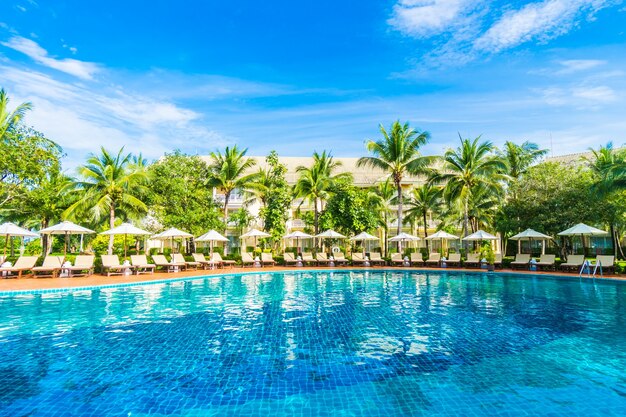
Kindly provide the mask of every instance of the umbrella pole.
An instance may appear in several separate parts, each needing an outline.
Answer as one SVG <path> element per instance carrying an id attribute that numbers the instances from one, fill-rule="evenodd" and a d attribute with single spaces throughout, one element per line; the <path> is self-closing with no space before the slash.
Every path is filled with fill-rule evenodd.
<path id="1" fill-rule="evenodd" d="M 64 245 L 64 257 L 67 253 L 67 244 L 68 236 L 68 232 L 65 232 Z"/>
<path id="2" fill-rule="evenodd" d="M 127 256 L 127 234 L 124 234 L 124 258 L 128 257 Z"/>
<path id="3" fill-rule="evenodd" d="M 5 240 L 4 254 L 4 258 L 6 259 L 6 255 L 9 238 L 9 236 L 7 233 Z"/>

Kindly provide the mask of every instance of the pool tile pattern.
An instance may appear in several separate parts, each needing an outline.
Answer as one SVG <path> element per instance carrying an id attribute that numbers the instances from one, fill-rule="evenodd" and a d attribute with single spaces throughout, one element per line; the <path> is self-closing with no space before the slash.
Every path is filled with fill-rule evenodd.
<path id="1" fill-rule="evenodd" d="M 411 416 L 626 415 L 626 331 L 626 285 L 501 275 L 391 271 L 303 272 L 297 273 L 251 274 L 178 281 L 148 285 L 0 295 L 0 415 L 13 416 L 387 416 Z"/>

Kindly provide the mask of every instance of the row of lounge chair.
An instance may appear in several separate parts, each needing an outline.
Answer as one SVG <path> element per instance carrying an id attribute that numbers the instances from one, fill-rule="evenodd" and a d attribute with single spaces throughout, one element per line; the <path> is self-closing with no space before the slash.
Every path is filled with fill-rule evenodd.
<path id="1" fill-rule="evenodd" d="M 557 267 L 555 255 L 549 254 L 544 254 L 540 256 L 539 260 L 535 262 L 531 262 L 531 256 L 528 254 L 517 254 L 515 259 L 511 264 L 511 269 L 528 269 L 534 265 L 537 270 L 547 270 L 556 271 Z M 567 261 L 559 265 L 560 270 L 564 272 L 579 272 L 581 269 L 585 261 L 584 255 L 569 255 Z M 611 273 L 615 271 L 614 256 L 610 255 L 598 255 L 596 258 L 596 264 L 602 265 L 602 272 Z"/>

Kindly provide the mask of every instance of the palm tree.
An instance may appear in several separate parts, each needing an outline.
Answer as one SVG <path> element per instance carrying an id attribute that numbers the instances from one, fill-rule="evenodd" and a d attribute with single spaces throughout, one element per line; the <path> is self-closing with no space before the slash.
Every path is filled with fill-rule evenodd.
<path id="1" fill-rule="evenodd" d="M 430 212 L 438 212 L 441 206 L 442 188 L 429 183 L 427 183 L 419 187 L 413 189 L 411 193 L 411 197 L 408 203 L 409 208 L 407 211 L 408 217 L 416 220 L 420 219 L 423 224 L 425 238 L 428 237 L 427 226 L 427 214 Z M 428 252 L 429 248 L 428 240 L 426 240 L 426 246 Z"/>
<path id="2" fill-rule="evenodd" d="M 366 144 L 366 148 L 373 156 L 361 157 L 357 163 L 357 167 L 368 166 L 375 169 L 379 169 L 389 174 L 396 189 L 397 206 L 397 219 L 398 223 L 397 230 L 398 235 L 402 231 L 403 209 L 402 182 L 406 175 L 417 175 L 429 173 L 430 166 L 435 158 L 420 155 L 419 148 L 429 140 L 429 132 L 420 132 L 409 127 L 408 122 L 403 125 L 398 121 L 394 121 L 389 132 L 381 124 L 379 128 L 383 138 L 377 141 L 369 140 Z M 400 241 L 398 245 L 400 250 Z"/>
<path id="3" fill-rule="evenodd" d="M 504 151 L 498 153 L 505 161 L 507 165 L 507 173 L 510 178 L 515 179 L 519 179 L 527 170 L 533 164 L 542 157 L 546 155 L 547 150 L 539 149 L 538 145 L 532 142 L 526 141 L 520 145 L 507 141 L 504 146 Z"/>
<path id="4" fill-rule="evenodd" d="M 33 108 L 30 102 L 21 103 L 10 113 L 8 107 L 10 101 L 4 89 L 0 89 L 0 141 L 5 139 L 5 135 L 11 130 L 15 129 L 26 113 Z"/>
<path id="5" fill-rule="evenodd" d="M 479 191 L 489 190 L 494 193 L 502 193 L 502 181 L 508 177 L 504 173 L 507 167 L 502 159 L 493 154 L 495 148 L 491 142 L 480 142 L 480 137 L 473 140 L 460 138 L 462 144 L 456 149 L 448 149 L 443 156 L 444 164 L 440 172 L 432 176 L 431 182 L 445 184 L 444 197 L 448 202 L 459 201 L 462 207 L 464 235 L 468 235 L 470 203 L 473 194 Z"/>
<path id="6" fill-rule="evenodd" d="M 606 218 L 609 224 L 611 232 L 611 236 L 615 257 L 621 251 L 619 234 L 616 227 L 617 220 L 622 215 L 621 202 L 614 199 L 617 193 L 621 193 L 626 187 L 626 151 L 622 150 L 615 150 L 612 143 L 609 142 L 606 146 L 601 146 L 598 150 L 590 149 L 593 156 L 590 158 L 583 158 L 594 175 L 595 180 L 591 191 L 595 194 L 598 199 L 606 202 L 611 208 L 605 211 Z"/>
<path id="7" fill-rule="evenodd" d="M 383 230 L 383 245 L 386 257 L 388 248 L 387 241 L 390 217 L 389 216 L 392 211 L 392 205 L 396 190 L 388 177 L 385 181 L 379 183 L 369 191 L 368 198 L 369 202 L 368 206 L 372 208 L 376 213 L 379 220 L 379 223 Z"/>
<path id="8" fill-rule="evenodd" d="M 236 145 L 231 148 L 227 146 L 223 154 L 219 151 L 211 153 L 211 161 L 209 168 L 210 177 L 208 183 L 209 186 L 221 189 L 224 194 L 224 221 L 227 222 L 228 216 L 228 206 L 231 195 L 236 189 L 245 190 L 255 177 L 256 174 L 251 174 L 245 175 L 245 172 L 255 165 L 256 161 L 250 158 L 244 157 L 249 149 L 240 150 Z"/>
<path id="9" fill-rule="evenodd" d="M 74 182 L 74 190 L 80 192 L 80 199 L 69 207 L 65 212 L 63 216 L 75 216 L 79 213 L 88 212 L 93 222 L 100 222 L 102 218 L 108 217 L 110 229 L 114 227 L 117 214 L 122 214 L 126 217 L 134 216 L 147 212 L 147 208 L 141 198 L 146 195 L 147 172 L 143 163 L 139 164 L 133 158 L 132 154 L 123 154 L 124 148 L 120 149 L 117 154 L 112 154 L 102 146 L 100 155 L 90 154 L 85 165 L 78 168 L 80 179 Z M 108 248 L 108 253 L 112 255 L 114 236 L 110 236 Z"/>
<path id="10" fill-rule="evenodd" d="M 314 224 L 315 234 L 319 234 L 319 214 L 322 204 L 328 197 L 330 192 L 337 180 L 348 178 L 352 178 L 351 173 L 344 173 L 334 174 L 337 169 L 342 165 L 340 161 L 335 161 L 331 154 L 324 150 L 321 154 L 317 152 L 313 152 L 313 163 L 311 167 L 298 166 L 297 170 L 299 177 L 294 187 L 294 194 L 298 197 L 302 198 L 312 204 L 314 209 Z"/>

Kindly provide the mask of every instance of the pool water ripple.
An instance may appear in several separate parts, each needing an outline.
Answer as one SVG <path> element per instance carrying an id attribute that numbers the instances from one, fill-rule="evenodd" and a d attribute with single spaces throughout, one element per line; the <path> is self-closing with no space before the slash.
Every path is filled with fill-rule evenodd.
<path id="1" fill-rule="evenodd" d="M 62 293 L 0 296 L 0 416 L 203 416 L 208 415 L 393 416 L 616 415 L 626 415 L 626 285 L 615 283 L 485 274 L 347 271 L 258 274 L 218 277 L 174 283 Z"/>

